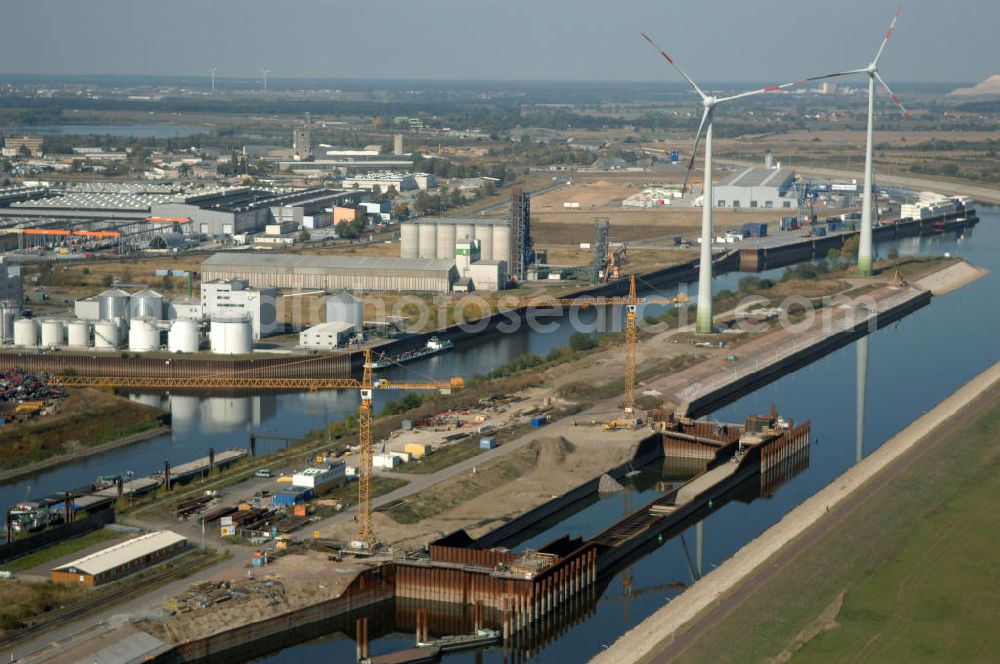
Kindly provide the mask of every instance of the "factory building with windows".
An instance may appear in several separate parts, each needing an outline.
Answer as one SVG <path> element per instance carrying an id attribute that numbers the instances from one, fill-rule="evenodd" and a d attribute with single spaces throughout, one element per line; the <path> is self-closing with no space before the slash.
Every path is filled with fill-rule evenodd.
<path id="1" fill-rule="evenodd" d="M 202 263 L 202 277 L 205 281 L 238 279 L 247 281 L 252 288 L 272 288 L 300 290 L 315 289 L 338 290 L 439 292 L 449 292 L 458 278 L 453 255 L 451 260 L 299 255 L 277 254 L 217 253 Z"/>
<path id="2" fill-rule="evenodd" d="M 795 173 L 793 169 L 781 168 L 751 167 L 735 173 L 713 187 L 714 207 L 719 208 L 744 209 L 788 209 L 797 208 L 798 200 L 794 189 Z"/>

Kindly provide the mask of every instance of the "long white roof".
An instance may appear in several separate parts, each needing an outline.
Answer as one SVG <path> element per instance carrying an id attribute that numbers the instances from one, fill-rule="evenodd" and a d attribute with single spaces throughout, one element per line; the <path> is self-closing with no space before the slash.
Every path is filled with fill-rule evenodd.
<path id="1" fill-rule="evenodd" d="M 52 571 L 61 571 L 75 573 L 82 573 L 95 576 L 113 569 L 133 560 L 160 550 L 179 542 L 185 542 L 186 538 L 171 531 L 157 531 L 140 536 L 93 553 L 56 568 Z"/>

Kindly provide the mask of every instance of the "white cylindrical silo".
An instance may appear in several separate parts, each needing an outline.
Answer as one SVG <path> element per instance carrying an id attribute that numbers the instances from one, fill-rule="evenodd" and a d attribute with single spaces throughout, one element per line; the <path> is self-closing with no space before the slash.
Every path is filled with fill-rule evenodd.
<path id="1" fill-rule="evenodd" d="M 456 231 L 455 225 L 448 223 L 438 223 L 436 233 L 436 251 L 435 258 L 443 260 L 454 259 L 455 253 Z"/>
<path id="2" fill-rule="evenodd" d="M 492 260 L 497 261 L 505 261 L 509 269 L 511 257 L 511 230 L 509 225 L 503 224 L 498 224 L 493 226 L 493 235 Z"/>
<path id="3" fill-rule="evenodd" d="M 87 321 L 79 320 L 74 320 L 67 323 L 67 345 L 71 347 L 77 347 L 81 348 L 90 346 L 90 325 Z"/>
<path id="4" fill-rule="evenodd" d="M 65 342 L 63 322 L 58 320 L 44 320 L 41 325 L 41 345 L 45 347 L 56 347 L 64 345 Z"/>
<path id="5" fill-rule="evenodd" d="M 142 352 L 158 350 L 160 346 L 160 332 L 154 319 L 144 317 L 142 318 L 135 318 L 130 320 L 128 342 L 129 350 L 134 351 Z"/>
<path id="6" fill-rule="evenodd" d="M 39 329 L 37 321 L 33 319 L 20 319 L 14 322 L 14 326 L 13 334 L 14 344 L 18 346 L 29 347 L 38 346 L 39 340 Z"/>
<path id="7" fill-rule="evenodd" d="M 101 320 L 110 321 L 117 319 L 126 320 L 129 316 L 129 303 L 130 297 L 128 293 L 119 289 L 110 289 L 103 292 L 98 296 L 99 304 L 99 315 Z"/>
<path id="8" fill-rule="evenodd" d="M 363 328 L 363 302 L 349 293 L 344 292 L 328 297 L 326 301 L 326 322 L 340 322 L 352 324 L 359 333 Z"/>
<path id="9" fill-rule="evenodd" d="M 401 241 L 400 258 L 416 259 L 419 255 L 419 249 L 418 228 L 416 223 L 403 223 L 400 227 L 400 237 Z"/>
<path id="10" fill-rule="evenodd" d="M 493 260 L 493 224 L 477 224 L 475 228 L 475 239 L 479 241 L 480 247 L 480 256 L 482 260 Z"/>
<path id="11" fill-rule="evenodd" d="M 115 349 L 119 347 L 120 343 L 120 329 L 119 324 L 115 321 L 98 321 L 94 323 L 94 347 L 101 349 Z"/>
<path id="12" fill-rule="evenodd" d="M 148 289 L 143 289 L 131 295 L 129 307 L 131 318 L 148 318 L 154 320 L 162 320 L 164 317 L 164 303 L 163 296 L 158 292 Z"/>
<path id="13" fill-rule="evenodd" d="M 210 351 L 217 354 L 248 354 L 252 352 L 252 340 L 251 325 L 249 319 L 243 315 L 221 315 L 212 318 L 210 329 Z"/>
<path id="14" fill-rule="evenodd" d="M 423 259 L 434 259 L 436 256 L 437 245 L 436 234 L 436 223 L 418 223 L 418 258 Z"/>
<path id="15" fill-rule="evenodd" d="M 170 352 L 177 353 L 192 353 L 198 351 L 200 344 L 198 323 L 194 320 L 181 318 L 174 321 L 168 334 L 168 348 Z"/>

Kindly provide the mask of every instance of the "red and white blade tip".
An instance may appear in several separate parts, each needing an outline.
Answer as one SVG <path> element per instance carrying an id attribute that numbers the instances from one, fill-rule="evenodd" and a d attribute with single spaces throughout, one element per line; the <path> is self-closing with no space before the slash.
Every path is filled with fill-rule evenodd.
<path id="1" fill-rule="evenodd" d="M 665 59 L 672 64 L 674 64 L 674 62 L 670 56 L 661 48 L 645 33 L 641 33 L 644 39 L 648 42 L 655 48 L 656 48 Z"/>

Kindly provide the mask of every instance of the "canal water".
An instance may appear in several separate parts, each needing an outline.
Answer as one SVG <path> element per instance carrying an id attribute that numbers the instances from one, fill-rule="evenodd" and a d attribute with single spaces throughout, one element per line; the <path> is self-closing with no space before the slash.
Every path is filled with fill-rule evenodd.
<path id="1" fill-rule="evenodd" d="M 1000 357 L 995 338 L 1000 316 L 994 304 L 995 273 L 952 294 L 935 299 L 930 306 L 870 336 L 864 455 Z M 96 476 L 131 471 L 141 476 L 160 469 L 165 458 L 175 464 L 205 455 L 209 447 L 246 446 L 249 432 L 293 438 L 357 412 L 358 398 L 352 391 L 229 397 L 222 396 L 132 395 L 136 399 L 171 409 L 173 433 L 75 462 L 0 487 L 0 506 L 7 507 L 27 497 L 44 496 L 92 481 Z M 850 345 L 710 415 L 720 421 L 740 421 L 748 414 L 766 412 L 772 402 L 788 417 L 812 420 L 813 430 L 810 467 L 769 498 L 729 503 L 705 520 L 702 570 L 720 562 L 854 463 L 857 455 L 854 424 L 857 344 Z M 692 529 L 617 574 L 597 603 L 595 612 L 531 658 L 538 662 L 583 661 L 659 607 L 676 591 L 672 584 L 691 582 L 695 539 Z M 523 325 L 519 332 L 474 339 L 458 344 L 454 351 L 389 371 L 387 377 L 402 380 L 483 374 L 527 354 L 541 354 L 567 344 L 574 329 L 554 318 L 553 330 L 540 334 Z M 660 494 L 658 480 L 677 481 L 676 472 L 645 468 L 642 475 L 626 484 L 626 492 L 601 499 L 516 546 L 536 546 L 564 534 L 590 536 Z M 914 238 L 878 245 L 882 254 L 895 247 L 902 254 L 939 254 L 950 252 L 996 272 L 1000 267 L 1000 208 L 982 208 L 980 225 L 961 236 Z M 331 661 L 353 661 L 354 643 L 337 634 L 265 657 L 264 661 L 289 662 L 312 655 Z M 373 653 L 382 653 L 409 646 L 412 635 L 374 640 Z M 735 290 L 742 273 L 718 276 L 714 288 Z M 582 324 L 603 327 L 594 310 L 580 314 Z M 501 652 L 487 650 L 479 656 L 486 662 L 503 662 Z M 473 653 L 450 656 L 448 662 L 478 661 Z M 376 393 L 376 408 L 400 393 Z M 777 278 L 781 269 L 762 275 Z M 261 440 L 260 452 L 273 443 Z"/>
<path id="2" fill-rule="evenodd" d="M 994 273 L 954 293 L 936 298 L 929 306 L 868 337 L 867 394 L 861 452 L 866 455 L 984 369 L 1000 359 L 996 331 L 1000 326 L 1000 310 L 996 306 L 997 272 L 1000 268 L 1000 208 L 980 209 L 981 224 L 963 236 L 915 238 L 879 245 L 880 253 L 894 248 L 904 255 L 953 253 Z M 808 469 L 786 483 L 771 498 L 729 502 L 703 521 L 702 570 L 706 573 L 858 461 L 855 423 L 858 346 L 855 342 L 709 415 L 720 421 L 740 421 L 750 413 L 766 413 L 773 402 L 785 416 L 812 420 L 812 442 Z M 674 584 L 689 584 L 698 571 L 695 526 L 614 575 L 592 612 L 531 658 L 532 663 L 584 662 L 679 593 Z M 536 532 L 515 548 L 541 545 L 564 534 L 590 536 L 658 496 L 663 487 L 650 479 L 658 470 L 647 467 L 639 478 L 626 484 L 626 492 L 601 498 L 542 532 Z M 331 635 L 266 656 L 257 661 L 288 663 L 314 658 L 330 661 L 353 661 L 354 643 L 342 635 Z M 503 651 L 488 649 L 479 653 L 460 653 L 444 658 L 449 664 L 504 661 Z M 413 646 L 413 635 L 401 634 L 374 640 L 371 652 L 379 654 Z M 676 481 L 678 476 L 668 470 L 663 481 Z"/>

